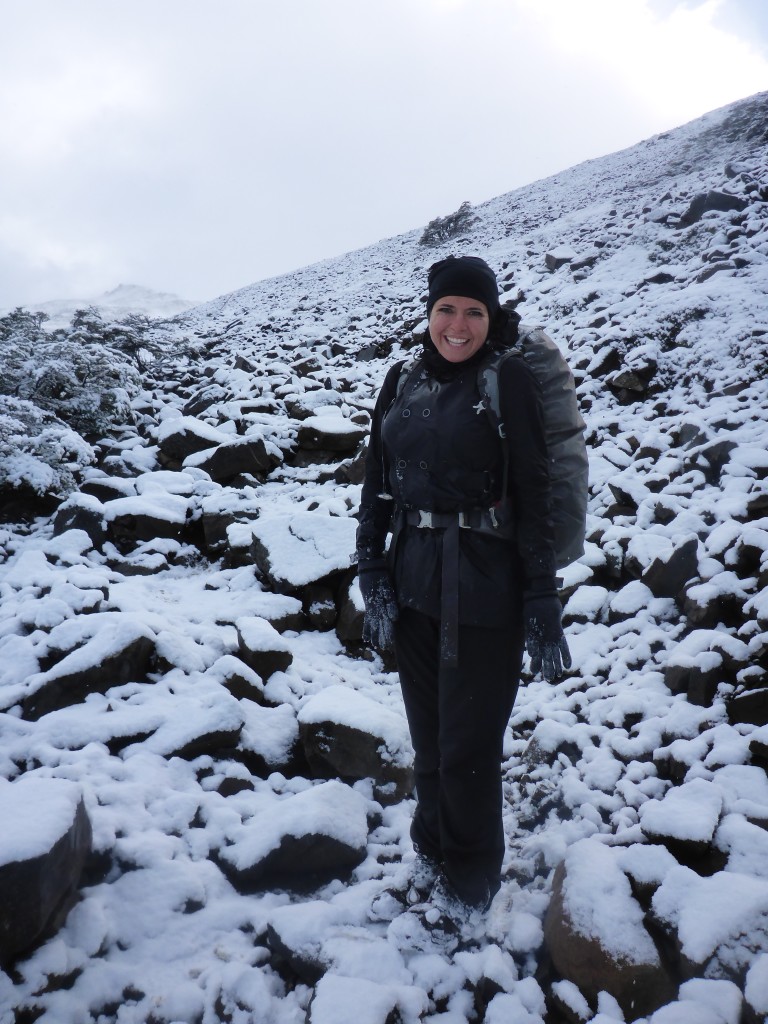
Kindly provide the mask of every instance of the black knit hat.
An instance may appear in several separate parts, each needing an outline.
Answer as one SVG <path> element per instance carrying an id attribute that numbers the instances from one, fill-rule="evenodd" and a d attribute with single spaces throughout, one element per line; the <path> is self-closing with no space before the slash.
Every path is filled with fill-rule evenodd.
<path id="1" fill-rule="evenodd" d="M 427 317 L 436 302 L 441 298 L 451 295 L 473 298 L 481 302 L 486 306 L 491 320 L 499 309 L 498 287 L 495 275 L 489 265 L 479 257 L 471 256 L 451 256 L 432 265 L 429 270 L 428 283 Z"/>

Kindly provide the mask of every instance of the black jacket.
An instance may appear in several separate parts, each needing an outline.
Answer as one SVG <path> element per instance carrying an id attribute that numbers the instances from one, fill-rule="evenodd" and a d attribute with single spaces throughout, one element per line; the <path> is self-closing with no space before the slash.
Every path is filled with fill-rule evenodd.
<path id="1" fill-rule="evenodd" d="M 485 347 L 471 359 L 455 365 L 443 360 L 428 340 L 422 373 L 410 377 L 398 395 L 402 363 L 395 364 L 387 374 L 374 411 L 359 513 L 357 545 L 359 559 L 381 557 L 389 530 L 395 529 L 389 557 L 398 603 L 440 618 L 442 531 L 403 524 L 402 510 L 449 512 L 500 507 L 503 472 L 502 446 L 481 403 L 477 383 L 478 365 L 487 354 Z M 538 384 L 522 358 L 511 358 L 504 361 L 499 378 L 502 415 L 510 445 L 507 500 L 503 505 L 508 527 L 500 534 L 470 529 L 460 530 L 459 589 L 459 622 L 499 628 L 520 614 L 523 591 L 554 591 L 555 565 L 550 510 L 550 488 L 541 399 Z"/>

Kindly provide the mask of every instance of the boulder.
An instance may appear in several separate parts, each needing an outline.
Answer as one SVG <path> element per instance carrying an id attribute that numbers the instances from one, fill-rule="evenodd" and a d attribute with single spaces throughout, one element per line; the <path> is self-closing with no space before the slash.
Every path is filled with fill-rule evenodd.
<path id="1" fill-rule="evenodd" d="M 188 497 L 155 491 L 149 494 L 116 499 L 106 502 L 103 507 L 108 539 L 124 554 L 132 550 L 137 544 L 160 539 L 181 540 L 186 526 L 190 505 Z"/>
<path id="2" fill-rule="evenodd" d="M 665 933 L 678 958 L 678 969 L 683 978 L 717 978 L 732 981 L 741 987 L 746 971 L 756 960 L 756 951 L 764 950 L 768 942 L 768 881 L 754 875 L 725 870 L 703 877 L 686 866 L 678 865 L 669 871 L 653 897 L 651 908 L 651 918 L 654 924 Z"/>
<path id="3" fill-rule="evenodd" d="M 145 626 L 127 616 L 116 613 L 97 613 L 84 617 L 83 629 L 78 635 L 78 645 L 47 670 L 29 677 L 27 694 L 22 701 L 22 715 L 29 720 L 36 720 L 48 713 L 80 702 L 91 692 L 105 693 L 109 689 L 127 682 L 143 681 L 146 677 L 155 648 L 155 634 Z M 58 634 L 54 629 L 51 635 L 54 639 Z"/>
<path id="4" fill-rule="evenodd" d="M 157 437 L 159 452 L 158 459 L 161 465 L 178 468 L 191 455 L 217 446 L 228 440 L 228 435 L 210 424 L 190 416 L 184 416 L 179 418 L 166 420 L 161 424 L 157 432 Z"/>
<path id="5" fill-rule="evenodd" d="M 297 435 L 297 444 L 300 449 L 313 452 L 318 451 L 338 453 L 347 453 L 355 451 L 368 432 L 365 427 L 339 415 L 311 416 L 302 422 Z"/>
<path id="6" fill-rule="evenodd" d="M 747 200 L 737 196 L 713 190 L 706 193 L 699 193 L 694 197 L 689 206 L 680 219 L 680 226 L 689 226 L 699 221 L 706 212 L 712 211 L 727 212 L 744 210 L 748 204 Z"/>
<path id="7" fill-rule="evenodd" d="M 289 704 L 282 704 L 276 707 L 266 707 L 244 701 L 241 707 L 244 725 L 237 748 L 233 755 L 238 761 L 245 765 L 252 774 L 261 778 L 268 778 L 274 771 L 291 777 L 299 773 L 310 774 L 299 741 L 299 731 L 295 712 Z"/>
<path id="8" fill-rule="evenodd" d="M 241 891 L 250 891 L 271 883 L 288 885 L 302 889 L 316 885 L 320 879 L 344 878 L 365 858 L 367 837 L 367 802 L 359 793 L 339 781 L 328 781 L 277 801 L 262 814 L 257 813 L 239 824 L 231 824 L 227 830 L 227 844 L 219 849 L 216 860 L 233 885 Z"/>
<path id="9" fill-rule="evenodd" d="M 264 514 L 257 520 L 252 529 L 254 559 L 258 568 L 274 589 L 282 593 L 296 593 L 308 585 L 331 580 L 350 568 L 350 554 L 354 551 L 357 522 L 353 517 L 334 516 L 313 512 L 298 511 L 287 514 Z"/>
<path id="10" fill-rule="evenodd" d="M 357 644 L 361 643 L 364 617 L 365 610 L 356 575 L 351 577 L 347 583 L 341 587 L 339 597 L 339 612 L 336 624 L 336 634 L 343 643 L 350 643 Z"/>
<path id="11" fill-rule="evenodd" d="M 731 725 L 736 725 L 741 723 L 761 726 L 768 724 L 768 688 L 761 687 L 757 689 L 747 691 L 737 695 L 727 701 L 728 719 Z"/>
<path id="12" fill-rule="evenodd" d="M 412 765 L 413 754 L 405 717 L 347 686 L 333 684 L 304 702 L 298 716 L 300 734 L 307 760 L 312 770 L 319 776 L 335 775 L 347 779 L 371 778 L 376 782 L 377 797 L 385 803 L 398 802 L 412 792 L 414 782 Z"/>
<path id="13" fill-rule="evenodd" d="M 235 624 L 239 643 L 239 656 L 243 662 L 266 682 L 275 672 L 284 671 L 289 667 L 293 660 L 289 645 L 267 619 L 257 616 L 249 616 L 238 619 Z"/>
<path id="14" fill-rule="evenodd" d="M 575 251 L 566 245 L 562 245 L 545 254 L 545 264 L 548 271 L 554 272 L 562 267 L 571 264 L 577 257 Z"/>
<path id="15" fill-rule="evenodd" d="M 334 627 L 337 617 L 337 612 L 334 592 L 329 586 L 320 584 L 309 584 L 302 592 L 304 611 L 308 622 L 311 627 L 318 630 L 329 630 Z"/>
<path id="16" fill-rule="evenodd" d="M 675 598 L 682 592 L 686 584 L 698 574 L 698 538 L 690 537 L 685 540 L 674 544 L 669 552 L 657 556 L 642 574 L 641 579 L 656 597 L 664 597 Z"/>
<path id="17" fill-rule="evenodd" d="M 282 461 L 282 452 L 273 444 L 268 445 L 262 437 L 257 435 L 237 438 L 219 445 L 215 448 L 188 457 L 183 464 L 185 468 L 192 467 L 205 470 L 216 483 L 226 484 L 243 475 L 249 475 L 261 478 L 265 476 Z"/>
<path id="18" fill-rule="evenodd" d="M 94 548 L 100 549 L 106 538 L 106 526 L 104 518 L 104 507 L 98 499 L 91 495 L 79 494 L 71 497 L 58 509 L 53 519 L 53 530 L 54 536 L 58 536 L 69 530 L 81 530 L 87 534 Z"/>
<path id="19" fill-rule="evenodd" d="M 744 642 L 726 632 L 716 629 L 698 629 L 685 636 L 671 653 L 665 668 L 664 681 L 673 693 L 685 693 L 690 701 L 700 706 L 710 706 L 720 683 L 732 681 L 737 671 L 749 662 L 749 648 Z"/>
<path id="20" fill-rule="evenodd" d="M 545 941 L 554 965 L 561 976 L 575 985 L 595 1005 L 599 993 L 606 992 L 616 999 L 628 1020 L 634 1020 L 655 1010 L 674 997 L 675 987 L 643 922 L 643 911 L 632 894 L 629 880 L 618 865 L 617 852 L 595 840 L 586 839 L 574 843 L 555 872 L 551 902 L 545 919 L 544 930 Z"/>
<path id="21" fill-rule="evenodd" d="M 79 786 L 64 779 L 23 777 L 17 782 L 0 782 L 0 819 L 3 823 L 0 845 L 0 964 L 6 966 L 20 954 L 28 951 L 60 927 L 75 900 L 83 868 L 91 851 L 92 831 Z"/>
<path id="22" fill-rule="evenodd" d="M 639 821 L 643 834 L 652 842 L 662 844 L 679 859 L 687 861 L 704 857 L 712 844 L 723 808 L 723 794 L 719 786 L 701 779 L 694 779 L 668 791 L 662 799 L 652 799 L 642 804 L 639 810 Z"/>

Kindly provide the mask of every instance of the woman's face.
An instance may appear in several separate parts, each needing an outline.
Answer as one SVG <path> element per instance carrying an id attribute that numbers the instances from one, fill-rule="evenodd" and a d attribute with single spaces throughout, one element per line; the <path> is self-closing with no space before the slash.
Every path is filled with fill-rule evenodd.
<path id="1" fill-rule="evenodd" d="M 448 361 L 454 363 L 462 362 L 472 357 L 484 344 L 488 335 L 490 324 L 487 307 L 477 300 L 459 296 L 447 296 L 437 301 L 430 312 L 429 321 L 429 330 L 431 338 L 440 355 Z"/>

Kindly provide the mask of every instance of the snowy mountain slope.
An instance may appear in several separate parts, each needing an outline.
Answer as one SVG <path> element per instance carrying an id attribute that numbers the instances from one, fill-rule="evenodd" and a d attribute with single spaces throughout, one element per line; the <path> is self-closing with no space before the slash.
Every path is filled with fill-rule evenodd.
<path id="1" fill-rule="evenodd" d="M 101 446 L 99 462 L 52 523 L 0 527 L 0 774 L 7 780 L 65 778 L 82 787 L 98 853 L 63 929 L 0 976 L 0 1020 L 189 1021 L 359 1022 L 588 1020 L 760 1020 L 768 1010 L 768 779 L 768 454 L 768 93 L 659 137 L 485 203 L 467 236 L 427 250 L 414 232 L 240 291 L 190 311 L 171 342 L 174 351 L 134 403 L 135 420 Z M 353 641 L 357 589 L 342 568 L 355 529 L 354 444 L 387 366 L 407 350 L 422 325 L 425 268 L 448 252 L 481 253 L 494 266 L 527 321 L 542 321 L 574 367 L 591 449 L 589 550 L 565 575 L 566 620 L 575 670 L 555 686 L 528 679 L 517 700 L 505 747 L 505 881 L 478 946 L 450 956 L 401 949 L 386 921 L 370 921 L 370 901 L 409 855 L 407 767 L 397 676 Z M 278 883 L 273 855 L 279 837 L 328 838 L 351 858 L 337 880 Z M 328 781 L 312 757 L 315 719 L 323 719 L 326 745 L 340 742 L 334 724 L 375 736 L 378 762 Z M 0 864 L 20 854 L 21 836 L 0 837 Z M 258 465 L 221 468 L 246 442 Z"/>
<path id="2" fill-rule="evenodd" d="M 59 327 L 67 327 L 76 311 L 82 309 L 95 308 L 103 317 L 118 320 L 131 315 L 142 315 L 154 319 L 167 319 L 179 315 L 195 304 L 170 293 L 159 292 L 141 286 L 120 284 L 115 288 L 95 297 L 73 300 L 50 300 L 34 305 L 34 311 L 43 312 L 49 318 L 46 322 L 46 329 L 52 330 Z"/>

